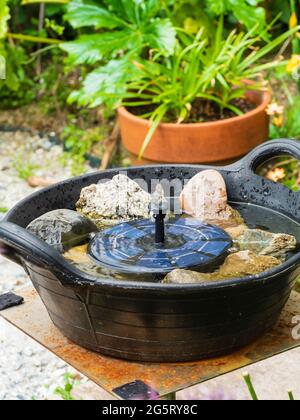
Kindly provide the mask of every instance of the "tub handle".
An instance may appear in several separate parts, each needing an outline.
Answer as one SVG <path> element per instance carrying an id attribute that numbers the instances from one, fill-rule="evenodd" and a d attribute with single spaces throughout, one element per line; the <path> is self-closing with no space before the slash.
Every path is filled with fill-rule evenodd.
<path id="1" fill-rule="evenodd" d="M 287 155 L 291 156 L 300 160 L 300 142 L 296 140 L 286 139 L 277 139 L 268 141 L 257 147 L 240 161 L 235 165 L 239 164 L 239 170 L 241 171 L 245 170 L 254 173 L 259 166 L 274 157 L 278 157 L 282 155 Z"/>
<path id="2" fill-rule="evenodd" d="M 0 254 L 23 267 L 26 261 L 35 263 L 40 267 L 48 269 L 55 274 L 61 283 L 65 286 L 74 284 L 79 277 L 76 268 L 71 266 L 62 256 L 59 252 L 30 232 L 23 228 L 11 222 L 0 222 Z"/>

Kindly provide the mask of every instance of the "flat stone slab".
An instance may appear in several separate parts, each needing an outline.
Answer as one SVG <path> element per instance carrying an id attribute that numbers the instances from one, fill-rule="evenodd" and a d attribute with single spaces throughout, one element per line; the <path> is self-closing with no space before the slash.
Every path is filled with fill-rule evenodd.
<path id="1" fill-rule="evenodd" d="M 224 374 L 253 364 L 289 350 L 300 347 L 300 294 L 296 292 L 292 293 L 291 297 L 282 314 L 280 321 L 274 329 L 263 337 L 250 345 L 233 354 L 223 357 L 196 362 L 160 364 L 130 362 L 106 357 L 96 353 L 88 351 L 70 342 L 53 325 L 44 306 L 35 290 L 31 287 L 20 293 L 23 297 L 25 302 L 23 305 L 2 311 L 0 316 L 32 338 L 79 371 L 108 392 L 118 398 L 123 398 L 118 393 L 119 389 L 125 390 L 130 388 L 130 397 L 134 396 L 133 383 L 137 384 L 137 394 L 142 389 L 149 389 L 161 398 L 167 395 L 214 378 Z"/>

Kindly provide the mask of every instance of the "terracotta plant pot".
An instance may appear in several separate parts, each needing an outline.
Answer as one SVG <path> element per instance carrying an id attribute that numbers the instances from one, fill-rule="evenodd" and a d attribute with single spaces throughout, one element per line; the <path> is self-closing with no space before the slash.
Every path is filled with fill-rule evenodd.
<path id="1" fill-rule="evenodd" d="M 255 147 L 268 139 L 269 129 L 269 118 L 266 112 L 266 108 L 270 102 L 271 96 L 268 91 L 248 91 L 247 99 L 256 104 L 256 108 L 244 115 L 214 122 L 187 124 L 164 123 L 160 124 L 143 156 L 144 161 L 172 163 L 215 163 L 234 160 L 246 154 Z M 138 156 L 143 143 L 150 126 L 150 122 L 132 114 L 123 107 L 118 110 L 123 145 L 132 155 Z"/>

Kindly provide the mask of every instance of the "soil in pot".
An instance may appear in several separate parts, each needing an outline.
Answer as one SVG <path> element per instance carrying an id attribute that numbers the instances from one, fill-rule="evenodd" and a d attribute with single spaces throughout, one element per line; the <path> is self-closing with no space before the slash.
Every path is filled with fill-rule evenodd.
<path id="1" fill-rule="evenodd" d="M 211 122 L 229 119 L 237 116 L 232 110 L 228 109 L 223 109 L 217 104 L 213 102 L 209 101 L 205 101 L 201 99 L 197 99 L 192 105 L 192 109 L 188 119 L 184 122 L 188 124 L 203 122 Z M 231 105 L 235 106 L 237 108 L 244 114 L 253 110 L 258 106 L 249 100 L 242 98 L 232 101 Z M 138 107 L 131 107 L 127 109 L 132 113 L 137 116 L 141 117 L 146 114 L 152 113 L 155 109 L 155 106 L 142 106 Z M 167 114 L 163 122 L 172 123 L 176 123 L 176 117 L 170 113 L 171 114 Z"/>

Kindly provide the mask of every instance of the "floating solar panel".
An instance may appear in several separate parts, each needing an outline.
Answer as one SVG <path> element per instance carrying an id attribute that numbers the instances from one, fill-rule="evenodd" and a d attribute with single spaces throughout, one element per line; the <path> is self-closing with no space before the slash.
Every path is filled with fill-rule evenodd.
<path id="1" fill-rule="evenodd" d="M 228 250 L 232 245 L 232 240 L 226 232 L 218 227 L 202 223 L 194 218 L 180 218 L 167 221 L 165 225 L 165 242 L 160 244 L 155 243 L 155 224 L 150 220 L 142 220 L 124 223 L 98 233 L 89 244 L 89 254 L 97 263 L 107 268 L 120 272 L 139 274 L 143 273 L 166 274 L 175 269 L 200 269 L 206 267 L 213 266 Z"/>

